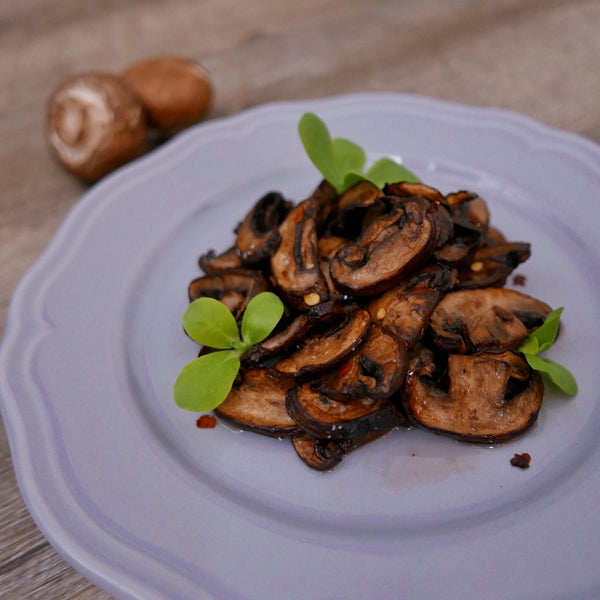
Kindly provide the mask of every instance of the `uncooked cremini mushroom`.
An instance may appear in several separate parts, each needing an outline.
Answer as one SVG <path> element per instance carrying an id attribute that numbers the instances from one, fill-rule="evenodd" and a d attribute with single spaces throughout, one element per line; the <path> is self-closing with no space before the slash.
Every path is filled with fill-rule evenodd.
<path id="1" fill-rule="evenodd" d="M 71 77 L 58 86 L 49 99 L 47 114 L 47 135 L 51 150 L 59 162 L 69 171 L 85 181 L 94 182 L 111 171 L 142 154 L 146 148 L 147 125 L 143 107 L 139 99 L 121 79 L 109 73 L 92 72 Z"/>

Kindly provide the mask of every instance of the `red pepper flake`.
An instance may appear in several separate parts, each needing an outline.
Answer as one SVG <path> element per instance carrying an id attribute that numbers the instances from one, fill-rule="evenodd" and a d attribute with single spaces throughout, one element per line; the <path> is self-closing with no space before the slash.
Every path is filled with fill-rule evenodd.
<path id="1" fill-rule="evenodd" d="M 527 469 L 530 465 L 531 457 L 527 452 L 522 454 L 515 454 L 511 461 L 510 461 L 512 466 L 518 467 L 522 469 Z"/>
<path id="2" fill-rule="evenodd" d="M 342 365 L 338 371 L 338 375 L 341 377 L 348 373 L 350 371 L 351 367 L 351 363 L 349 362 L 343 365 Z"/>
<path id="3" fill-rule="evenodd" d="M 523 274 L 518 274 L 513 277 L 513 284 L 515 285 L 524 286 L 526 283 L 526 278 Z"/>
<path id="4" fill-rule="evenodd" d="M 197 419 L 196 424 L 198 428 L 214 428 L 216 424 L 216 418 L 213 416 L 205 414 L 206 415 L 202 415 Z"/>

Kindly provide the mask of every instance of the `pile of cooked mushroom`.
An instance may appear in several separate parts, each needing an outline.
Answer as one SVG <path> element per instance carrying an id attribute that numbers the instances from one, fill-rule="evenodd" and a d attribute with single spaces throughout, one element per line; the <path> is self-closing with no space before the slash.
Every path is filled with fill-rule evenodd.
<path id="1" fill-rule="evenodd" d="M 380 189 L 364 180 L 340 195 L 324 180 L 309 198 L 295 205 L 274 191 L 262 196 L 236 229 L 235 245 L 219 255 L 210 250 L 198 260 L 205 274 L 190 283 L 189 301 L 206 296 L 221 300 L 239 319 L 250 298 L 269 289 L 285 302 L 284 317 L 274 332 L 246 355 L 230 394 L 214 413 L 239 428 L 274 437 L 290 437 L 297 454 L 311 468 L 329 471 L 353 449 L 409 424 L 469 442 L 501 443 L 527 430 L 535 421 L 542 403 L 543 383 L 516 349 L 552 310 L 547 304 L 503 285 L 513 270 L 530 256 L 529 243 L 508 241 L 490 225 L 488 206 L 479 195 L 464 190 L 446 195 L 424 184 L 399 182 Z"/>

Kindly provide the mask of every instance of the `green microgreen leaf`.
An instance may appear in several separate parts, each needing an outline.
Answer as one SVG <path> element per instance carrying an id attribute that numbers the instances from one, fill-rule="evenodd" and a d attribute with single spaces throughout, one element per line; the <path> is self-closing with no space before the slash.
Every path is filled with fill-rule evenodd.
<path id="1" fill-rule="evenodd" d="M 300 120 L 298 126 L 299 135 L 308 156 L 326 180 L 338 190 L 342 182 L 338 180 L 338 175 L 335 167 L 332 141 L 328 130 L 324 123 L 314 113 L 305 113 Z"/>
<path id="2" fill-rule="evenodd" d="M 255 344 L 260 342 L 266 338 L 273 330 L 283 315 L 284 310 L 284 306 L 279 297 L 270 292 L 264 292 L 257 295 L 250 300 L 243 315 L 241 328 L 243 341 L 251 344 Z"/>
<path id="3" fill-rule="evenodd" d="M 366 155 L 363 149 L 356 144 L 343 138 L 334 138 L 332 142 L 333 159 L 338 179 L 343 180 L 345 174 L 349 171 L 361 171 L 366 161 Z"/>
<path id="4" fill-rule="evenodd" d="M 212 298 L 204 297 L 193 301 L 187 308 L 183 316 L 183 326 L 190 337 L 199 343 L 210 347 L 222 349 L 231 348 L 234 341 L 239 340 L 239 334 L 235 318 L 226 306 L 221 302 Z"/>
<path id="5" fill-rule="evenodd" d="M 571 372 L 563 366 L 547 358 L 543 358 L 532 354 L 523 354 L 531 368 L 540 372 L 555 385 L 565 393 L 572 396 L 576 395 L 578 391 L 578 387 L 575 379 Z"/>
<path id="6" fill-rule="evenodd" d="M 183 368 L 174 385 L 173 392 L 174 400 L 179 407 L 190 411 L 200 412 L 212 410 L 224 401 L 230 391 L 240 367 L 240 359 L 238 353 L 234 350 L 224 350 L 201 356 L 188 364 Z"/>
<path id="7" fill-rule="evenodd" d="M 402 165 L 388 158 L 382 158 L 375 162 L 369 169 L 366 174 L 368 178 L 380 188 L 387 184 L 403 181 L 415 183 L 420 183 L 420 180 L 412 172 Z"/>
<path id="8" fill-rule="evenodd" d="M 549 314 L 542 325 L 532 332 L 521 345 L 518 349 L 524 356 L 531 368 L 540 372 L 547 379 L 564 392 L 570 395 L 575 395 L 578 390 L 576 380 L 567 368 L 550 359 L 537 356 L 538 353 L 543 352 L 551 348 L 557 336 L 561 315 L 564 307 L 560 307 Z"/>
<path id="9" fill-rule="evenodd" d="M 313 163 L 319 170 L 323 176 L 336 190 L 340 194 L 359 181 L 366 180 L 381 188 L 387 183 L 394 183 L 400 181 L 421 182 L 416 176 L 403 166 L 388 158 L 380 159 L 374 163 L 366 174 L 362 172 L 366 159 L 366 155 L 363 149 L 356 144 L 343 138 L 332 139 L 326 126 L 321 119 L 313 113 L 305 113 L 301 118 L 298 125 L 298 131 L 305 150 Z"/>
<path id="10" fill-rule="evenodd" d="M 564 307 L 560 307 L 552 311 L 546 318 L 544 322 L 540 327 L 533 331 L 529 337 L 537 340 L 539 349 L 538 352 L 544 351 L 550 348 L 553 344 L 556 338 L 558 332 L 560 320 Z"/>

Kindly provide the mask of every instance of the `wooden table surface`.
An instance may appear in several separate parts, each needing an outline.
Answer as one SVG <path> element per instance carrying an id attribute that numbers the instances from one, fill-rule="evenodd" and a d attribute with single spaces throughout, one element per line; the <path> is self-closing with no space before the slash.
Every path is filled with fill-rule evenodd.
<path id="1" fill-rule="evenodd" d="M 267 101 L 316 97 L 366 90 L 410 92 L 466 103 L 510 109 L 600 142 L 600 0 L 305 0 L 298 2 L 263 0 L 145 0 L 85 2 L 78 0 L 0 0 L 0 326 L 2 335 L 10 297 L 19 279 L 47 245 L 62 219 L 87 188 L 55 164 L 48 154 L 43 132 L 46 98 L 63 77 L 80 71 L 105 70 L 118 73 L 134 61 L 158 54 L 175 53 L 200 59 L 212 74 L 217 95 L 210 119 Z M 100 600 L 110 598 L 65 563 L 45 540 L 27 513 L 17 486 L 4 427 L 0 425 L 0 597 L 5 600 L 54 599 Z"/>

